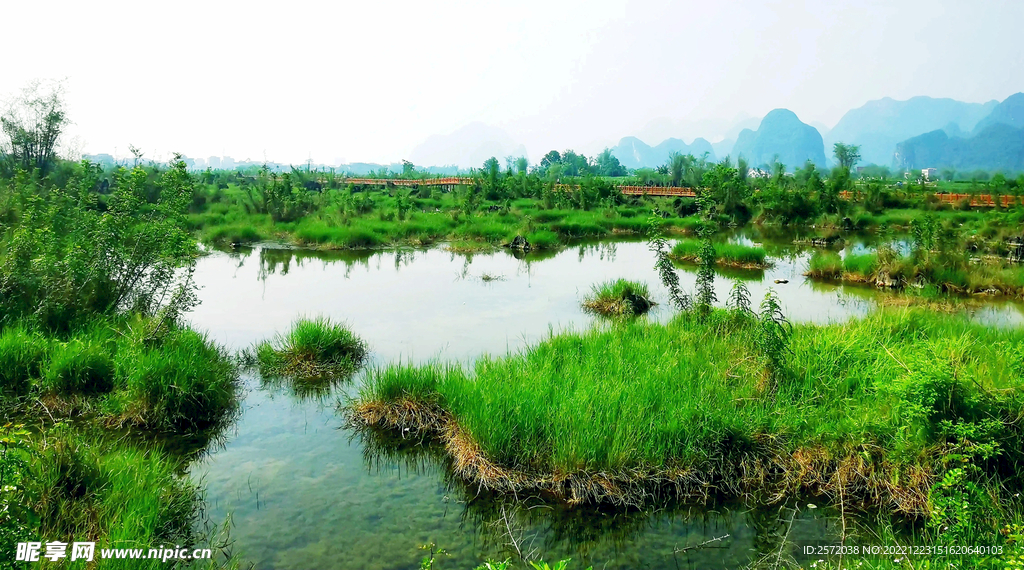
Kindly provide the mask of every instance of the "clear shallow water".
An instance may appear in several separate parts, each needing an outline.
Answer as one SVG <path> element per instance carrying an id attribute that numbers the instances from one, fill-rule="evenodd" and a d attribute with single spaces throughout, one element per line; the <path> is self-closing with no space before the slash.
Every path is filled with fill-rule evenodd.
<path id="1" fill-rule="evenodd" d="M 736 568 L 768 555 L 789 554 L 808 542 L 834 542 L 837 525 L 829 510 L 799 507 L 799 513 L 780 506 L 719 505 L 710 507 L 674 506 L 654 512 L 625 512 L 608 509 L 570 508 L 529 500 L 519 505 L 475 492 L 448 478 L 443 459 L 419 446 L 405 445 L 405 451 L 362 438 L 346 427 L 334 404 L 356 393 L 360 377 L 323 398 L 305 398 L 248 376 L 242 415 L 223 440 L 189 468 L 192 476 L 205 484 L 208 515 L 214 523 L 231 516 L 234 551 L 259 568 L 318 569 L 416 568 L 422 544 L 434 543 L 451 553 L 440 568 L 470 568 L 486 558 L 516 557 L 507 527 L 524 553 L 534 549 L 548 560 L 572 556 L 576 568 Z M 643 242 L 606 242 L 517 259 L 505 251 L 466 257 L 438 249 L 332 254 L 269 248 L 212 254 L 199 261 L 196 274 L 202 304 L 190 315 L 194 325 L 234 350 L 285 330 L 300 315 L 325 315 L 344 321 L 369 343 L 376 364 L 400 359 L 421 362 L 436 358 L 469 361 L 484 353 L 501 354 L 519 349 L 560 329 L 589 327 L 593 321 L 578 305 L 592 284 L 619 277 L 645 280 L 659 303 L 667 298 L 653 269 L 653 257 Z M 865 313 L 878 293 L 873 290 L 811 283 L 802 277 L 808 255 L 785 242 L 769 248 L 776 266 L 764 271 L 728 271 L 716 283 L 719 300 L 725 300 L 734 279 L 744 279 L 757 301 L 770 286 L 778 293 L 788 317 L 797 321 L 827 322 Z M 1012 303 L 990 303 L 975 317 L 1004 326 L 1024 323 L 1024 310 Z M 684 289 L 692 289 L 695 277 L 691 271 L 679 272 Z M 651 318 L 668 319 L 671 311 L 656 308 Z M 702 548 L 679 551 L 725 535 Z"/>

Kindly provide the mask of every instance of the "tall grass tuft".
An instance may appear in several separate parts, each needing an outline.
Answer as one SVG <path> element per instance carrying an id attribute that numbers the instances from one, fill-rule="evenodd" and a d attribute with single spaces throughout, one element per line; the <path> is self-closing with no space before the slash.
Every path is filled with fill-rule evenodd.
<path id="1" fill-rule="evenodd" d="M 366 343 L 343 325 L 324 316 L 313 319 L 298 319 L 286 334 L 278 336 L 274 339 L 258 343 L 253 350 L 245 355 L 245 361 L 256 366 L 264 377 L 287 377 L 299 380 L 326 380 L 350 375 L 363 364 L 368 354 Z"/>
<path id="2" fill-rule="evenodd" d="M 422 401 L 422 414 L 439 405 L 452 424 L 440 432 L 462 473 L 496 488 L 516 488 L 525 481 L 549 486 L 568 481 L 577 500 L 599 499 L 610 476 L 623 494 L 638 480 L 709 484 L 723 492 L 741 494 L 765 489 L 822 491 L 822 480 L 833 494 L 836 469 L 861 482 L 844 490 L 866 504 L 888 505 L 901 513 L 927 514 L 930 487 L 945 467 L 942 450 L 952 425 L 985 421 L 987 435 L 1000 443 L 1001 457 L 984 465 L 989 478 L 1007 474 L 1024 458 L 1024 436 L 1017 420 L 1024 411 L 1024 330 L 991 328 L 972 323 L 961 315 L 945 315 L 923 310 L 883 310 L 849 323 L 825 325 L 802 324 L 790 328 L 770 301 L 760 319 L 738 319 L 716 309 L 705 324 L 686 312 L 664 325 L 630 319 L 615 327 L 561 333 L 515 354 L 478 360 L 472 372 L 455 365 L 389 367 L 371 372 L 360 393 L 360 405 L 375 405 L 377 419 L 388 405 L 407 411 Z M 496 482 L 487 478 L 499 467 L 521 475 Z M 588 488 L 578 477 L 596 477 Z"/>
<path id="3" fill-rule="evenodd" d="M 723 242 L 716 242 L 713 246 L 717 263 L 726 266 L 749 268 L 763 268 L 767 266 L 767 255 L 763 247 Z M 693 239 L 681 239 L 676 242 L 671 251 L 670 256 L 678 260 L 692 262 L 699 262 L 702 244 L 701 240 Z"/>
<path id="4" fill-rule="evenodd" d="M 593 286 L 591 292 L 582 304 L 586 310 L 604 316 L 616 317 L 641 315 L 649 311 L 655 304 L 651 299 L 646 283 L 631 281 L 624 279 L 618 279 Z"/>
<path id="5" fill-rule="evenodd" d="M 37 378 L 41 374 L 49 348 L 49 341 L 41 335 L 21 326 L 11 326 L 0 331 L 0 396 L 21 396 L 26 394 L 30 388 L 32 379 Z"/>
<path id="6" fill-rule="evenodd" d="M 834 280 L 842 279 L 843 275 L 843 260 L 841 256 L 834 252 L 819 250 L 815 250 L 810 259 L 808 269 L 805 275 L 818 278 Z"/>
<path id="7" fill-rule="evenodd" d="M 216 427 L 230 418 L 237 405 L 238 380 L 236 367 L 228 354 L 201 334 L 189 329 L 175 329 L 168 332 L 155 344 L 149 343 L 136 332 L 120 341 L 115 360 L 117 373 L 114 391 L 103 405 L 113 422 L 141 425 L 161 429 L 193 431 Z"/>

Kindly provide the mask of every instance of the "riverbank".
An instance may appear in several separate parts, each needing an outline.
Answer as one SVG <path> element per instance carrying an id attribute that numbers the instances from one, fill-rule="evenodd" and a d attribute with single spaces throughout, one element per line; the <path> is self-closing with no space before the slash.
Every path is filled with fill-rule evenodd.
<path id="1" fill-rule="evenodd" d="M 940 293 L 959 295 L 999 295 L 1015 298 L 1024 298 L 1024 266 L 993 257 L 972 259 L 964 255 L 951 256 L 901 255 L 889 249 L 880 253 L 848 254 L 844 256 L 828 251 L 816 251 L 810 258 L 805 276 L 826 281 L 868 284 L 883 288 L 900 290 L 910 288 L 923 289 L 929 287 Z"/>
<path id="2" fill-rule="evenodd" d="M 359 425 L 424 432 L 444 443 L 456 473 L 476 485 L 501 491 L 541 491 L 565 501 L 640 504 L 664 496 L 705 499 L 711 496 L 779 497 L 797 494 L 822 495 L 846 504 L 918 517 L 928 515 L 932 489 L 954 456 L 997 442 L 998 453 L 978 461 L 989 481 L 1010 481 L 1020 454 L 1021 432 L 1015 420 L 1023 412 L 1024 331 L 984 328 L 956 315 L 939 315 L 920 310 L 885 310 L 842 325 L 795 326 L 783 370 L 775 381 L 770 362 L 756 347 L 757 326 L 752 319 L 718 311 L 706 325 L 685 314 L 664 325 L 638 321 L 552 337 L 515 355 L 480 359 L 471 371 L 459 365 L 388 366 L 371 373 L 350 413 Z"/>

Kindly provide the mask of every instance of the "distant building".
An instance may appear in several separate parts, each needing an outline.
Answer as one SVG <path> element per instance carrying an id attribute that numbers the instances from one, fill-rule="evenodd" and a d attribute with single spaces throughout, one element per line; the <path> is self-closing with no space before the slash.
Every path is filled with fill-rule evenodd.
<path id="1" fill-rule="evenodd" d="M 921 170 L 922 178 L 929 181 L 938 179 L 938 169 L 934 168 L 925 168 Z"/>

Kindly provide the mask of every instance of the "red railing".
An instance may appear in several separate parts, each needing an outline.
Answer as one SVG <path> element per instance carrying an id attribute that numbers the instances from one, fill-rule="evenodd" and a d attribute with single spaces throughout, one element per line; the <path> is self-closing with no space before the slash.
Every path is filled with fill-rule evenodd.
<path id="1" fill-rule="evenodd" d="M 371 185 L 418 186 L 445 185 L 467 185 L 475 183 L 473 177 L 439 177 L 441 178 L 419 179 L 398 179 L 376 178 L 348 178 L 344 179 L 345 183 L 364 185 Z"/>

